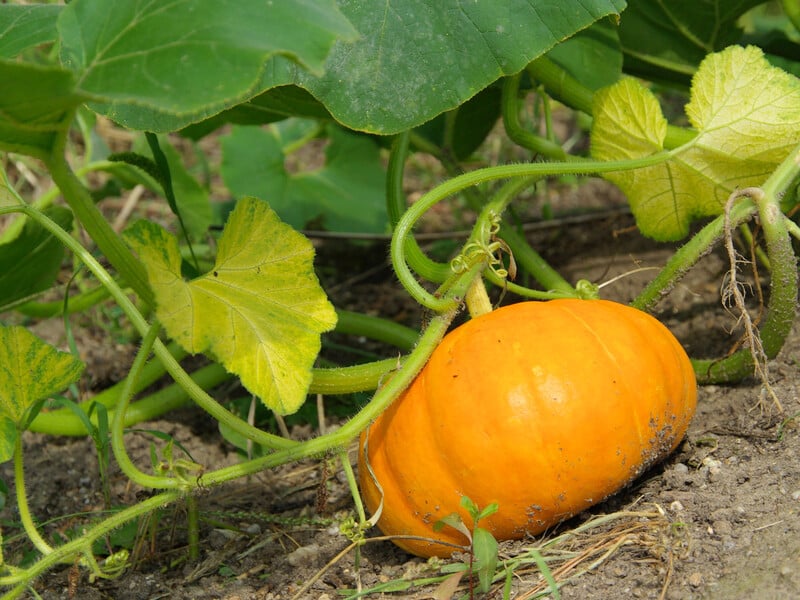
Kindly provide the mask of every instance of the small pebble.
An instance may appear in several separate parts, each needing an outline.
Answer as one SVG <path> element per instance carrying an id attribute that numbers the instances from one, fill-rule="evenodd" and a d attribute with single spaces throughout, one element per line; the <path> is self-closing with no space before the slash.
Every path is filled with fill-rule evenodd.
<path id="1" fill-rule="evenodd" d="M 714 459 L 710 457 L 707 457 L 702 460 L 702 464 L 707 467 L 709 474 L 713 475 L 717 475 L 721 470 L 721 461 Z"/>
<path id="2" fill-rule="evenodd" d="M 794 490 L 791 494 L 791 498 L 796 501 L 799 500 L 800 500 L 800 490 Z"/>
<path id="3" fill-rule="evenodd" d="M 247 525 L 244 530 L 247 534 L 253 535 L 257 535 L 261 533 L 261 527 L 258 523 L 254 523 L 254 524 Z"/>
<path id="4" fill-rule="evenodd" d="M 688 578 L 688 583 L 693 587 L 698 587 L 702 585 L 703 581 L 703 575 L 699 572 L 695 572 L 690 574 Z"/>
<path id="5" fill-rule="evenodd" d="M 294 567 L 311 564 L 317 559 L 321 548 L 316 544 L 308 544 L 310 545 L 300 547 L 291 552 L 287 557 L 287 562 Z"/>

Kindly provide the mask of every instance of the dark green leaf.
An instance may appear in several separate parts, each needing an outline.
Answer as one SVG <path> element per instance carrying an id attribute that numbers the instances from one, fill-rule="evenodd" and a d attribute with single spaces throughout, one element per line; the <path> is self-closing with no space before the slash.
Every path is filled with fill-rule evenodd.
<path id="1" fill-rule="evenodd" d="M 622 72 L 623 59 L 617 29 L 605 18 L 556 46 L 548 53 L 548 57 L 593 91 L 612 84 L 618 80 Z"/>
<path id="2" fill-rule="evenodd" d="M 492 85 L 483 90 L 453 111 L 439 116 L 418 128 L 419 133 L 439 147 L 448 150 L 457 160 L 467 160 L 472 154 L 483 142 L 496 123 L 500 115 L 501 93 L 499 87 Z M 447 127 L 446 120 L 451 117 L 454 121 L 451 128 Z M 445 139 L 447 135 L 451 135 L 451 139 Z"/>
<path id="3" fill-rule="evenodd" d="M 33 220 L 27 219 L 23 228 L 16 238 L 0 246 L 0 311 L 20 300 L 47 289 L 53 284 L 59 271 L 64 254 L 63 246 L 55 237 Z M 52 207 L 45 210 L 45 214 L 67 231 L 71 228 L 72 214 L 68 209 L 61 207 Z"/>
<path id="4" fill-rule="evenodd" d="M 666 2 L 659 0 L 635 0 L 622 15 L 619 30 L 619 35 L 625 57 L 625 71 L 633 75 L 653 79 L 658 79 L 689 85 L 692 74 L 705 56 L 737 42 L 743 34 L 737 23 L 742 15 L 753 7 L 762 4 L 766 0 L 673 0 Z"/>
<path id="5" fill-rule="evenodd" d="M 236 106 L 210 118 L 190 126 L 181 131 L 182 135 L 197 140 L 227 123 L 232 123 L 242 125 L 255 125 L 272 123 L 292 116 L 305 117 L 323 120 L 333 120 L 326 108 L 305 90 L 293 85 L 287 85 L 271 89 L 240 105 Z"/>
<path id="6" fill-rule="evenodd" d="M 0 58 L 11 58 L 16 56 L 25 49 L 41 44 L 51 42 L 56 39 L 56 20 L 63 7 L 55 5 L 15 5 L 1 4 L 0 9 Z"/>

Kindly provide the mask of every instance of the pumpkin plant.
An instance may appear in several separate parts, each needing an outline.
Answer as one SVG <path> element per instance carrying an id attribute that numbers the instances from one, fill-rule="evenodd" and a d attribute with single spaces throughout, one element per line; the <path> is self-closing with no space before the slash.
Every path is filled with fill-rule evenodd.
<path id="1" fill-rule="evenodd" d="M 99 561 L 94 549 L 114 531 L 172 503 L 187 503 L 190 556 L 199 555 L 198 491 L 280 465 L 324 455 L 337 456 L 350 483 L 362 535 L 369 525 L 346 448 L 363 433 L 361 481 L 365 500 L 388 531 L 430 538 L 400 542 L 417 553 L 442 553 L 441 542 L 464 545 L 464 540 L 420 526 L 459 512 L 461 495 L 498 512 L 471 514 L 499 536 L 536 532 L 603 499 L 674 448 L 683 434 L 694 407 L 694 382 L 732 382 L 757 374 L 768 384 L 767 360 L 779 352 L 794 321 L 797 291 L 794 212 L 800 171 L 800 119 L 795 2 L 786 0 L 780 30 L 758 25 L 758 0 L 712 9 L 704 2 L 667 7 L 655 0 L 567 0 L 551 11 L 547 3 L 396 0 L 388 12 L 366 3 L 296 0 L 146 3 L 131 0 L 74 0 L 67 4 L 0 4 L 0 151 L 0 216 L 12 220 L 0 234 L 0 460 L 12 461 L 20 525 L 38 558 L 24 565 L 0 564 L 0 583 L 9 599 L 23 594 L 37 577 L 61 564 L 79 565 L 96 577 L 118 577 L 128 563 L 125 547 Z M 600 301 L 598 283 L 569 282 L 531 246 L 505 209 L 538 183 L 559 176 L 604 176 L 625 192 L 640 232 L 658 241 L 685 242 L 627 307 Z M 725 242 L 734 276 L 739 263 L 732 232 L 749 239 L 770 275 L 768 303 L 759 325 L 745 321 L 747 339 L 724 357 L 687 357 L 668 333 L 647 314 L 703 255 Z M 151 495 L 105 514 L 88 516 L 79 536 L 53 544 L 27 502 L 22 432 L 54 435 L 107 434 L 115 462 L 127 478 Z M 334 307 L 314 271 L 314 246 L 298 228 L 344 229 L 349 237 L 390 232 L 391 265 L 401 285 L 427 315 L 420 332 L 385 319 Z M 66 318 L 105 302 L 124 316 L 138 349 L 126 377 L 105 389 L 87 391 L 78 348 L 71 357 L 25 330 L 32 319 Z M 222 438 L 253 452 L 239 464 L 218 469 L 174 456 L 171 442 L 153 450 L 153 464 L 137 464 L 125 446 L 131 427 L 191 402 L 218 422 Z M 301 442 L 274 434 L 212 392 L 234 380 L 242 397 L 280 416 L 296 412 L 313 396 L 376 391 L 340 428 Z M 468 240 L 445 260 L 434 260 L 419 247 L 414 226 L 439 203 L 456 196 L 477 215 Z M 134 186 L 164 200 L 171 216 L 165 227 L 145 219 L 118 233 L 96 202 Z M 327 365 L 318 358 L 330 330 L 393 343 L 404 354 L 361 364 Z M 411 204 L 404 193 L 405 167 L 417 151 L 431 154 L 448 175 Z M 498 121 L 503 136 L 530 160 L 476 166 L 472 159 Z M 295 151 L 321 139 L 327 143 L 324 168 L 289 172 Z M 555 107 L 578 122 L 578 137 L 590 137 L 589 150 L 558 137 L 552 124 Z M 97 132 L 111 122 L 134 140 L 113 154 Z M 428 479 L 482 480 L 476 488 L 423 492 Z M 663 114 L 659 93 L 668 88 L 687 101 L 684 115 Z M 485 284 L 526 303 L 490 312 Z M 404 433 L 421 444 L 420 455 L 397 461 L 394 441 Z M 200 143 L 229 123 L 216 165 Z M 29 188 L 25 174 L 36 168 L 55 184 L 49 192 Z M 452 441 L 449 466 L 433 462 L 435 440 Z M 729 307 L 744 315 L 747 309 L 732 276 Z M 420 410 L 427 433 L 410 429 L 404 413 Z M 446 336 L 466 302 L 475 318 Z M 210 173 L 225 190 L 226 202 L 211 203 Z M 182 358 L 201 352 L 208 362 L 187 370 Z M 768 31 L 785 43 L 772 45 L 756 34 Z M 746 14 L 757 24 L 745 32 L 737 23 Z M 482 560 L 481 587 L 492 580 Z M 573 403 L 552 403 L 575 390 Z M 543 438 L 523 445 L 534 430 Z M 449 351 L 463 357 L 447 365 Z"/>

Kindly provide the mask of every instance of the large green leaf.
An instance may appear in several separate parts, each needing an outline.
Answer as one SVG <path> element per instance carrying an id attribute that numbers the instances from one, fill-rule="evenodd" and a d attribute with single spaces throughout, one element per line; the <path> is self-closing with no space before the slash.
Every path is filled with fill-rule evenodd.
<path id="1" fill-rule="evenodd" d="M 19 235 L 7 243 L 0 245 L 0 312 L 13 303 L 49 288 L 55 280 L 59 271 L 64 254 L 64 247 L 53 235 L 31 219 L 27 219 Z M 72 213 L 66 208 L 55 206 L 45 210 L 45 214 L 63 228 L 69 230 L 72 222 Z"/>
<path id="2" fill-rule="evenodd" d="M 618 14 L 626 7 L 624 0 L 566 0 L 555 3 L 543 0 L 505 0 L 501 2 L 463 2 L 459 0 L 396 0 L 380 3 L 355 0 L 339 0 L 340 9 L 362 35 L 355 43 L 336 42 L 326 62 L 323 76 L 301 72 L 281 56 L 272 58 L 265 70 L 259 92 L 293 84 L 308 90 L 339 122 L 352 129 L 381 134 L 391 134 L 421 125 L 438 115 L 460 106 L 490 84 L 503 76 L 518 72 L 529 62 L 604 16 Z M 241 116 L 245 110 L 251 119 L 259 119 L 258 106 L 250 112 L 245 105 L 230 117 Z M 265 113 L 262 121 L 247 122 L 271 122 L 275 117 Z M 168 128 L 168 120 L 158 124 Z"/>
<path id="3" fill-rule="evenodd" d="M 220 239 L 216 263 L 212 271 L 190 282 L 181 279 L 179 249 L 176 240 L 162 228 L 150 222 L 138 222 L 127 233 L 129 242 L 145 264 L 157 304 L 156 314 L 168 333 L 190 353 L 210 353 L 229 370 L 239 376 L 244 386 L 277 413 L 286 414 L 296 411 L 304 401 L 311 377 L 310 369 L 320 349 L 320 334 L 335 326 L 336 316 L 313 272 L 313 248 L 306 238 L 281 222 L 265 201 L 246 197 L 236 204 Z"/>
<path id="4" fill-rule="evenodd" d="M 744 13 L 765 0 L 642 0 L 634 0 L 622 16 L 619 29 L 619 34 L 625 56 L 625 68 L 628 73 L 651 79 L 663 79 L 687 84 L 700 62 L 707 54 L 715 52 L 737 42 L 743 33 L 737 23 Z"/>
<path id="5" fill-rule="evenodd" d="M 85 365 L 70 354 L 59 351 L 20 326 L 6 327 L 0 326 L 0 417 L 4 417 L 12 421 L 17 428 L 22 427 L 29 408 L 36 402 L 63 390 L 78 379 Z"/>
<path id="6" fill-rule="evenodd" d="M 227 187 L 237 196 L 255 196 L 267 199 L 276 212 L 288 223 L 296 228 L 303 228 L 311 221 L 321 219 L 323 225 L 330 230 L 364 232 L 384 232 L 387 227 L 387 216 L 385 204 L 385 173 L 381 164 L 377 146 L 373 141 L 363 136 L 353 134 L 334 126 L 328 128 L 330 142 L 326 150 L 326 161 L 323 167 L 291 174 L 285 169 L 286 147 L 292 146 L 297 137 L 289 132 L 299 121 L 291 120 L 270 126 L 265 130 L 255 127 L 237 126 L 222 141 L 223 153 L 222 174 Z"/>
<path id="7" fill-rule="evenodd" d="M 607 178 L 617 184 L 627 195 L 639 227 L 643 234 L 659 240 L 675 240 L 686 236 L 692 218 L 720 214 L 728 197 L 736 188 L 761 185 L 777 166 L 800 141 L 800 80 L 769 64 L 758 48 L 733 46 L 721 52 L 710 55 L 702 62 L 693 80 L 690 103 L 686 107 L 687 117 L 699 133 L 691 142 L 675 150 L 668 161 L 652 167 L 610 174 Z M 662 151 L 667 124 L 655 96 L 631 78 L 596 93 L 591 153 L 600 160 L 617 160 L 644 157 Z"/>
<path id="8" fill-rule="evenodd" d="M 337 120 L 354 129 L 386 134 L 394 133 L 422 123 L 442 112 L 455 108 L 500 77 L 517 72 L 532 60 L 603 16 L 619 13 L 626 5 L 622 0 L 565 0 L 556 3 L 542 0 L 509 0 L 501 2 L 464 2 L 460 0 L 399 0 L 378 4 L 356 0 L 343 0 L 340 4 L 342 11 L 363 36 L 354 45 L 335 44 L 321 77 L 299 72 L 296 81 L 323 102 Z"/>
<path id="9" fill-rule="evenodd" d="M 121 123 L 134 128 L 163 131 L 158 122 L 162 120 L 172 129 L 177 129 L 239 103 L 254 95 L 268 58 L 277 53 L 288 57 L 312 72 L 320 73 L 331 45 L 337 38 L 353 40 L 356 33 L 331 0 L 175 0 L 168 2 L 133 0 L 115 0 L 110 11 L 107 0 L 74 0 L 63 11 L 58 22 L 62 48 L 62 62 L 78 74 L 80 89 L 102 99 L 95 107 Z"/>
<path id="10" fill-rule="evenodd" d="M 63 7 L 54 5 L 17 5 L 1 4 L 0 9 L 0 58 L 12 58 L 27 48 L 52 41 L 56 38 L 56 20 Z"/>
<path id="11" fill-rule="evenodd" d="M 0 149 L 40 157 L 48 156 L 58 132 L 69 126 L 69 118 L 75 108 L 87 100 L 88 96 L 75 91 L 74 74 L 57 68 L 49 68 L 8 61 L 0 60 L 0 80 L 4 83 L 0 95 Z"/>

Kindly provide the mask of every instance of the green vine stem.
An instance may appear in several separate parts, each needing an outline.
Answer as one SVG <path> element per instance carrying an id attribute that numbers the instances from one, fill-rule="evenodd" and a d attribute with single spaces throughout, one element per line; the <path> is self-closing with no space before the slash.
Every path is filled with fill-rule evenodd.
<path id="1" fill-rule="evenodd" d="M 286 447 L 295 443 L 290 440 L 264 432 L 250 425 L 228 411 L 196 384 L 170 353 L 161 341 L 157 340 L 154 346 L 154 351 L 166 370 L 172 377 L 200 407 L 218 421 L 261 445 L 269 447 Z M 0 214 L 20 212 L 34 219 L 52 233 L 82 261 L 96 277 L 100 283 L 108 288 L 112 297 L 126 315 L 140 335 L 145 336 L 149 329 L 149 325 L 133 303 L 105 269 L 97 261 L 94 257 L 66 232 L 44 214 L 26 205 L 16 205 L 7 207 L 0 207 Z"/>
<path id="2" fill-rule="evenodd" d="M 393 229 L 407 209 L 406 199 L 403 189 L 403 176 L 409 149 L 409 130 L 396 136 L 392 144 L 387 170 L 386 188 L 387 192 L 387 209 L 392 229 Z M 414 238 L 410 236 L 405 241 L 406 246 L 405 251 L 409 266 L 422 277 L 433 282 L 443 282 L 450 274 L 449 265 L 431 260 L 421 249 Z"/>
<path id="3" fill-rule="evenodd" d="M 40 534 L 33 520 L 28 503 L 27 498 L 23 459 L 23 447 L 21 431 L 17 436 L 15 443 L 14 458 L 14 469 L 16 493 L 17 505 L 20 521 L 24 529 L 26 534 L 33 544 L 36 549 L 44 555 L 50 554 L 53 549 L 44 539 Z"/>
<path id="4" fill-rule="evenodd" d="M 520 146 L 527 149 L 536 154 L 542 155 L 552 160 L 563 161 L 570 160 L 570 155 L 558 144 L 532 133 L 523 127 L 519 119 L 519 89 L 522 72 L 504 78 L 502 89 L 502 98 L 501 109 L 503 122 L 505 130 L 510 139 Z"/>
<path id="5" fill-rule="evenodd" d="M 390 320 L 361 313 L 337 309 L 337 324 L 335 330 L 336 332 L 368 337 L 373 340 L 380 341 L 404 350 L 410 350 L 415 344 L 419 335 L 418 331 Z"/>
<path id="6" fill-rule="evenodd" d="M 799 33 L 800 31 L 800 5 L 794 0 L 782 0 L 781 3 L 785 14 Z"/>
<path id="7" fill-rule="evenodd" d="M 46 163 L 51 176 L 75 215 L 100 250 L 145 304 L 152 306 L 154 302 L 153 295 L 148 283 L 144 267 L 111 227 L 94 203 L 89 193 L 71 169 L 65 158 L 65 150 L 69 129 L 65 128 L 59 131 L 51 153 Z"/>
<path id="8" fill-rule="evenodd" d="M 566 174 L 593 174 L 640 168 L 657 164 L 670 158 L 670 153 L 664 152 L 650 156 L 636 159 L 617 161 L 587 161 L 513 164 L 482 168 L 452 178 L 429 191 L 407 210 L 397 224 L 391 242 L 391 259 L 396 274 L 407 292 L 420 304 L 436 312 L 446 312 L 455 308 L 458 302 L 452 299 L 437 298 L 425 289 L 416 279 L 407 262 L 405 240 L 412 235 L 414 224 L 435 204 L 465 189 L 485 182 L 519 177 L 536 179 L 548 176 Z"/>
<path id="9" fill-rule="evenodd" d="M 9 309 L 13 308 L 19 313 L 29 317 L 42 319 L 64 314 L 64 300 L 55 300 L 57 301 L 44 302 L 28 301 L 16 306 L 7 306 L 2 308 Z M 109 297 L 108 290 L 101 285 L 96 288 L 70 296 L 66 314 L 72 314 L 84 311 L 98 304 Z"/>
<path id="10" fill-rule="evenodd" d="M 527 70 L 531 78 L 544 86 L 548 94 L 570 106 L 589 115 L 593 115 L 593 91 L 579 82 L 563 69 L 546 56 L 542 56 L 528 64 Z M 697 136 L 694 131 L 668 124 L 664 145 L 665 149 L 672 150 L 689 142 Z"/>
<path id="11" fill-rule="evenodd" d="M 697 261 L 708 253 L 716 242 L 722 238 L 725 222 L 725 215 L 720 215 L 707 224 L 674 253 L 658 274 L 638 295 L 630 305 L 644 311 L 652 311 L 659 300 L 673 289 L 676 284 Z M 735 205 L 729 216 L 732 225 L 736 226 L 747 221 L 757 210 L 755 204 L 748 200 L 743 200 Z"/>
<path id="12" fill-rule="evenodd" d="M 88 434 L 81 422 L 75 419 L 71 410 L 66 408 L 40 412 L 27 429 L 35 432 L 64 435 L 74 435 L 78 436 Z M 98 393 L 93 397 L 78 404 L 79 408 L 88 413 L 92 404 L 100 404 L 111 410 L 117 403 L 124 380 L 109 387 Z M 133 389 L 133 393 L 137 393 L 153 384 L 167 372 L 159 360 L 152 360 L 143 368 Z M 175 401 L 171 399 L 167 387 L 165 389 L 152 394 L 154 403 L 163 402 L 170 403 Z M 176 360 L 180 360 L 188 354 L 175 343 L 171 343 L 166 347 Z M 65 430 L 62 432 L 62 424 Z"/>
<path id="13" fill-rule="evenodd" d="M 352 419 L 335 431 L 301 443 L 293 443 L 266 456 L 204 474 L 201 479 L 203 485 L 215 485 L 304 458 L 327 454 L 335 449 L 343 448 L 374 420 L 389 404 L 397 398 L 424 366 L 430 355 L 446 332 L 456 314 L 456 310 L 434 316 L 420 337 L 419 342 L 402 366 L 374 396 L 372 400 Z M 132 520 L 175 502 L 186 496 L 186 490 L 171 489 L 158 494 L 110 516 L 87 530 L 79 537 L 57 548 L 29 567 L 11 576 L 0 578 L 0 585 L 18 585 L 4 596 L 2 600 L 11 600 L 19 596 L 32 580 L 57 564 L 90 550 L 93 543 L 98 539 Z M 454 299 L 465 295 L 468 287 L 486 266 L 484 262 L 478 262 L 467 271 L 456 276 L 446 295 Z M 155 341 L 154 350 L 158 349 L 159 342 Z"/>
<path id="14" fill-rule="evenodd" d="M 402 364 L 404 356 L 367 363 L 343 367 L 313 369 L 309 394 L 332 395 L 374 390 L 386 376 Z M 173 383 L 128 405 L 123 418 L 123 426 L 129 427 L 158 417 L 188 404 L 192 399 L 180 385 Z M 39 413 L 28 429 L 34 432 L 62 436 L 84 436 L 88 433 L 83 422 L 70 409 L 58 409 Z M 212 363 L 191 373 L 190 378 L 202 389 L 211 389 L 233 378 L 219 363 Z M 117 405 L 125 379 L 79 405 L 86 413 L 95 401 L 109 407 Z M 166 373 L 159 360 L 147 363 L 133 388 L 134 395 L 154 382 L 147 372 L 159 373 L 157 379 Z M 94 413 L 89 418 L 95 425 L 97 418 Z M 109 417 L 113 418 L 114 412 L 113 407 L 109 411 Z"/>
<path id="15" fill-rule="evenodd" d="M 533 276 L 546 292 L 538 296 L 542 298 L 563 297 L 576 297 L 575 288 L 564 279 L 559 272 L 552 268 L 527 242 L 522 234 L 512 227 L 506 224 L 501 224 L 499 235 L 509 246 L 518 265 Z M 515 291 L 513 287 L 509 286 L 509 291 Z"/>
<path id="16" fill-rule="evenodd" d="M 102 521 L 84 531 L 81 536 L 59 546 L 30 566 L 11 575 L 0 578 L 0 586 L 17 585 L 13 589 L 3 595 L 1 600 L 12 600 L 20 596 L 31 583 L 35 579 L 58 564 L 72 561 L 74 557 L 87 553 L 91 553 L 91 547 L 96 541 L 109 534 L 126 523 L 180 500 L 184 494 L 176 490 L 169 490 L 138 502 L 134 505 L 119 512 L 113 513 Z"/>
<path id="17" fill-rule="evenodd" d="M 156 489 L 173 489 L 186 487 L 180 479 L 173 477 L 150 475 L 143 472 L 136 467 L 125 450 L 124 439 L 124 423 L 126 411 L 138 376 L 146 362 L 160 331 L 160 326 L 154 323 L 144 335 L 139 349 L 131 367 L 128 376 L 124 381 L 118 404 L 111 421 L 110 434 L 112 450 L 118 465 L 127 478 L 142 487 Z"/>
<path id="18" fill-rule="evenodd" d="M 759 331 L 763 351 L 767 359 L 774 358 L 783 346 L 796 317 L 798 286 L 797 262 L 785 218 L 780 209 L 780 195 L 800 171 L 800 145 L 798 145 L 761 187 L 762 196 L 755 198 L 767 253 L 771 265 L 769 302 L 765 319 Z M 726 382 L 754 374 L 754 364 L 750 349 L 742 349 L 723 359 L 695 361 L 694 365 L 700 380 L 704 382 Z"/>
<path id="19" fill-rule="evenodd" d="M 156 339 L 153 350 L 165 369 L 188 396 L 215 419 L 254 442 L 270 448 L 284 448 L 295 445 L 294 441 L 268 433 L 254 427 L 231 413 L 205 392 L 203 388 L 186 373 L 175 358 L 160 341 Z M 0 207 L 0 214 L 20 212 L 36 220 L 52 233 L 84 263 L 111 295 L 126 314 L 137 331 L 144 337 L 151 328 L 124 292 L 103 267 L 75 240 L 55 223 L 37 210 L 26 205 Z M 335 388 L 340 390 L 347 374 L 355 376 L 356 387 L 362 389 L 378 382 L 392 369 L 396 367 L 398 361 L 384 361 L 368 366 L 351 367 L 351 372 L 339 370 L 337 374 L 322 379 L 322 388 L 329 390 Z M 345 321 L 351 331 L 363 331 L 367 329 L 372 333 L 411 346 L 411 329 L 376 318 L 355 318 L 351 315 L 345 315 Z M 141 409 L 136 418 L 152 416 L 154 410 L 158 410 L 158 399 L 154 398 L 149 402 L 137 404 Z M 134 390 L 127 378 L 120 389 Z M 173 401 L 179 404 L 184 400 L 173 397 Z M 131 418 L 122 422 L 131 423 Z M 129 397 L 125 402 L 126 408 Z"/>
<path id="20" fill-rule="evenodd" d="M 263 470 L 310 457 L 327 454 L 335 449 L 345 447 L 398 397 L 422 369 L 430 356 L 448 329 L 457 312 L 459 302 L 455 299 L 464 297 L 469 286 L 487 265 L 484 261 L 479 261 L 466 271 L 454 276 L 454 281 L 444 296 L 457 306 L 453 310 L 433 317 L 421 335 L 415 348 L 406 358 L 402 365 L 378 390 L 368 404 L 337 430 L 285 448 L 279 449 L 270 454 L 247 462 L 229 466 L 203 475 L 202 480 L 203 485 L 215 485 Z"/>

